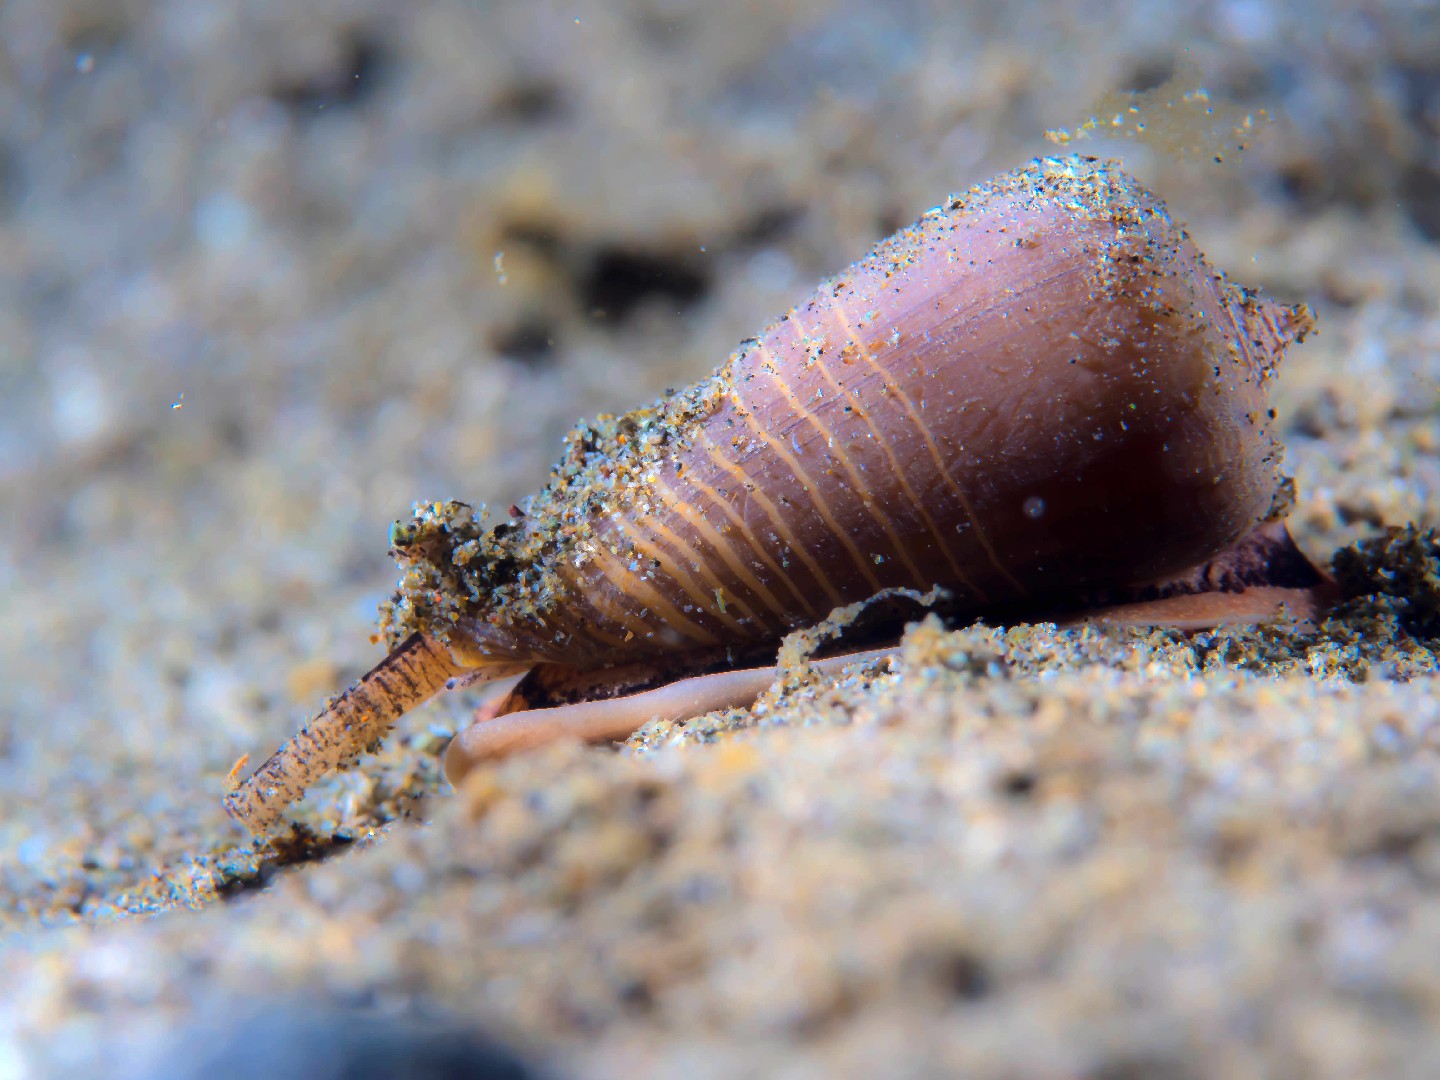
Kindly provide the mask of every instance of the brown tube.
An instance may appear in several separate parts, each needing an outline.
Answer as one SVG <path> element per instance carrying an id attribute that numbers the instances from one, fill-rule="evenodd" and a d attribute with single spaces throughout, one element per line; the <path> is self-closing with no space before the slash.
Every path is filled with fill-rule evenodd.
<path id="1" fill-rule="evenodd" d="M 320 713 L 268 759 L 251 777 L 225 796 L 224 805 L 230 816 L 258 835 L 268 832 L 288 805 L 300 798 L 311 783 L 333 770 L 352 764 L 361 754 L 377 745 L 389 732 L 398 717 L 443 689 L 449 680 L 465 673 L 467 669 L 455 662 L 448 648 L 428 637 L 414 633 L 354 685 L 330 701 Z"/>

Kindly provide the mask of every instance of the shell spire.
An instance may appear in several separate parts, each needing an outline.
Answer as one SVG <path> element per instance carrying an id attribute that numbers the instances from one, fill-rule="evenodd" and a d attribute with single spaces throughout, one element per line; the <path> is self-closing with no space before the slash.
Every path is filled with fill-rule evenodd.
<path id="1" fill-rule="evenodd" d="M 1289 345 L 1302 343 L 1309 334 L 1315 331 L 1315 316 L 1307 304 L 1285 305 L 1262 296 L 1250 289 L 1236 288 L 1239 297 L 1229 305 L 1236 316 L 1241 332 L 1248 341 L 1254 354 L 1262 360 L 1262 372 L 1267 377 L 1273 374 Z"/>

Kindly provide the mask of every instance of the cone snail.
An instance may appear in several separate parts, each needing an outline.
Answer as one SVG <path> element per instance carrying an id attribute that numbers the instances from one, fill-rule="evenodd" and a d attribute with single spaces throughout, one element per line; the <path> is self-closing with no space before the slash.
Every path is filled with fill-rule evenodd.
<path id="1" fill-rule="evenodd" d="M 1274 613 L 1277 594 L 1300 596 L 1320 579 L 1283 532 L 1287 490 L 1266 389 L 1283 351 L 1312 327 L 1308 309 L 1274 304 L 1217 273 L 1159 202 L 1112 162 L 1073 157 L 1037 160 L 928 211 L 738 349 L 713 375 L 644 409 L 577 427 L 547 486 L 518 514 L 488 529 L 465 503 L 426 504 L 392 529 L 391 546 L 405 573 L 381 615 L 391 654 L 226 798 L 227 810 L 260 832 L 320 774 L 349 763 L 383 736 L 401 713 L 449 686 L 533 671 L 510 702 L 456 738 L 446 766 L 453 779 L 483 758 L 571 731 L 592 738 L 621 738 L 653 714 L 607 701 L 585 714 L 585 705 L 524 709 L 567 700 L 544 686 L 601 687 L 636 669 L 663 676 L 713 670 L 714 693 L 691 693 L 682 706 L 698 710 L 753 696 L 774 671 L 748 672 L 740 662 L 773 655 L 782 635 L 886 589 L 947 589 L 957 614 L 1062 611 L 1091 604 L 1172 601 L 1155 619 L 1195 625 Z"/>

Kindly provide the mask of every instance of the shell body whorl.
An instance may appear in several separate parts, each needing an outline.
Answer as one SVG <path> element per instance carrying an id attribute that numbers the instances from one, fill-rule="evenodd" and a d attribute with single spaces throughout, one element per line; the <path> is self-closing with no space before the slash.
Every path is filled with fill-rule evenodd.
<path id="1" fill-rule="evenodd" d="M 490 531 L 428 508 L 392 539 L 407 574 L 388 614 L 392 638 L 417 630 L 440 635 L 461 653 L 597 667 L 648 653 L 706 649 L 769 640 L 884 588 L 946 586 L 973 611 L 1156 581 L 1206 559 L 1266 519 L 1280 485 L 1279 448 L 1269 433 L 1265 381 L 1284 347 L 1308 327 L 1307 313 L 1270 304 L 1223 281 L 1155 199 L 1112 164 L 1076 158 L 1035 162 L 926 214 L 737 351 L 712 377 L 648 409 L 575 432 L 568 456 L 523 518 Z"/>

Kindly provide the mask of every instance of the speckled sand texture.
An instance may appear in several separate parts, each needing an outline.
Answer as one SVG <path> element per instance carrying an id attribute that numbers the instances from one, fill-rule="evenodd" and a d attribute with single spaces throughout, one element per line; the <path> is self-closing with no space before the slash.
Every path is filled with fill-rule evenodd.
<path id="1" fill-rule="evenodd" d="M 537 4 L 12 0 L 0 5 L 0 921 L 0 1075 L 157 1075 L 139 1055 L 159 1053 L 182 1076 L 189 1046 L 256 1046 L 293 1062 L 304 1040 L 282 1017 L 317 1015 L 319 1046 L 354 1022 L 428 1038 L 417 1014 L 497 1037 L 557 1076 L 1416 1077 L 1440 1073 L 1440 718 L 1432 581 L 1401 573 L 1396 588 L 1433 606 L 1363 598 L 1326 626 L 1206 635 L 918 624 L 895 661 L 818 686 L 797 675 L 753 710 L 642 730 L 623 751 L 561 747 L 481 770 L 460 794 L 439 781 L 439 754 L 478 699 L 455 693 L 409 717 L 382 753 L 311 793 L 279 851 L 255 850 L 219 806 L 236 758 L 262 759 L 333 693 L 380 659 L 374 614 L 397 580 L 385 538 L 416 500 L 466 499 L 500 513 L 540 486 L 578 418 L 627 410 L 696 380 L 815 285 L 947 195 L 1048 151 L 1044 130 L 1079 124 L 1106 93 L 1161 85 L 1179 60 L 1197 67 L 1215 100 L 1270 115 L 1243 156 L 1170 158 L 1136 141 L 1090 139 L 1161 195 L 1214 264 L 1283 301 L 1311 303 L 1321 330 L 1286 360 L 1273 397 L 1297 492 L 1291 527 L 1316 560 L 1392 525 L 1440 526 L 1440 16 L 1409 3 L 978 3 Z"/>

